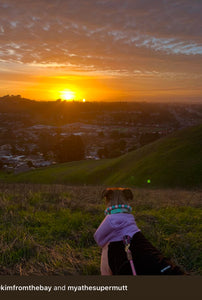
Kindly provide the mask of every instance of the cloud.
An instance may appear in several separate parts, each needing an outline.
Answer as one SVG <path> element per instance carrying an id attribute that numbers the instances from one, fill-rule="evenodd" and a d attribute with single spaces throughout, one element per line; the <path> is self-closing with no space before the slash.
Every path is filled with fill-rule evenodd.
<path id="1" fill-rule="evenodd" d="M 157 76 L 164 77 L 168 74 L 178 74 L 174 77 L 182 78 L 186 77 L 195 80 L 201 79 L 202 30 L 201 25 L 202 2 L 197 0 L 193 1 L 185 0 L 81 0 L 34 0 L 0 0 L 0 62 L 8 63 L 7 69 L 11 71 L 10 64 L 17 66 L 21 64 L 38 68 L 56 68 L 68 72 L 87 72 L 119 75 L 137 77 L 137 71 L 141 72 L 141 76 Z"/>

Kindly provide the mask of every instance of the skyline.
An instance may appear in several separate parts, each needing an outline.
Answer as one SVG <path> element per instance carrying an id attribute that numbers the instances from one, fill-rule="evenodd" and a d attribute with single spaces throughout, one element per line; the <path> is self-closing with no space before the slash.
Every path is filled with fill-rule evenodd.
<path id="1" fill-rule="evenodd" d="M 55 100 L 59 98 L 70 100 L 80 100 L 115 101 L 119 100 L 134 101 L 140 100 L 173 102 L 184 101 L 202 103 L 201 83 L 202 75 L 201 67 L 202 47 L 201 37 L 202 33 L 201 23 L 202 3 L 197 0 L 193 2 L 184 0 L 169 1 L 165 0 L 124 0 L 104 0 L 70 1 L 60 0 L 56 1 L 40 0 L 30 1 L 0 0 L 0 97 L 6 94 L 19 94 L 30 99 L 43 100 Z"/>

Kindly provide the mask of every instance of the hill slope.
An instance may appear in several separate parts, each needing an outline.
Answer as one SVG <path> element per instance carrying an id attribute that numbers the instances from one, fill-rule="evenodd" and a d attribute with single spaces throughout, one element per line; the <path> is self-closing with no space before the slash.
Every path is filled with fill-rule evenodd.
<path id="1" fill-rule="evenodd" d="M 108 159 L 97 161 L 83 161 L 61 164 L 24 173 L 17 175 L 8 175 L 2 179 L 5 182 L 53 183 L 78 184 L 87 184 L 92 185 L 96 184 L 111 185 L 119 185 L 138 186 L 142 187 L 148 185 L 147 180 L 150 179 L 149 187 L 202 187 L 202 125 L 179 131 L 171 135 L 115 159 Z"/>

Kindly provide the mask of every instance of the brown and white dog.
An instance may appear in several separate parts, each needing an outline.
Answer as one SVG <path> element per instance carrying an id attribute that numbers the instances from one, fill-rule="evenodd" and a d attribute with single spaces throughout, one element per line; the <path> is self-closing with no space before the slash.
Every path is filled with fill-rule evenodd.
<path id="1" fill-rule="evenodd" d="M 182 275 L 186 273 L 179 267 L 174 264 L 168 259 L 163 256 L 161 252 L 154 247 L 146 238 L 139 229 L 131 212 L 132 209 L 129 204 L 133 198 L 133 194 L 131 190 L 127 188 L 106 188 L 102 194 L 102 198 L 105 198 L 106 202 L 105 218 L 98 228 L 94 235 L 94 237 L 98 245 L 102 247 L 101 268 L 101 275 L 178 275 Z"/>

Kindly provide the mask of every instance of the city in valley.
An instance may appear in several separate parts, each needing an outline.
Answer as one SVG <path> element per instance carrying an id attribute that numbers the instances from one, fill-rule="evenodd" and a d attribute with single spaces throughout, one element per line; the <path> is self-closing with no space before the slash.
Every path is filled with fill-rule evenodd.
<path id="1" fill-rule="evenodd" d="M 202 117 L 202 105 L 198 104 L 164 103 L 130 102 L 102 102 L 62 101 L 59 99 L 56 101 L 36 101 L 23 98 L 19 95 L 15 96 L 8 95 L 0 98 L 0 169 L 8 173 L 12 172 L 17 173 L 54 164 L 85 159 L 99 160 L 105 158 L 114 158 L 139 148 L 182 128 L 194 125 L 201 123 Z"/>

